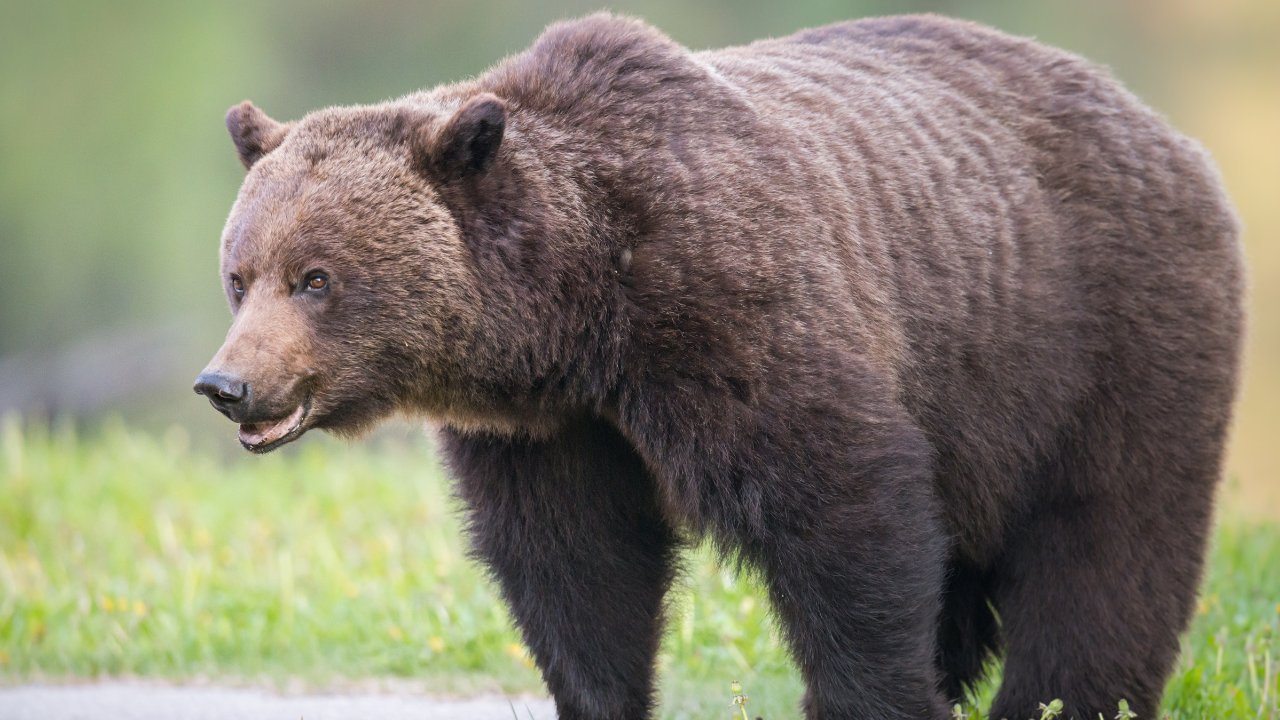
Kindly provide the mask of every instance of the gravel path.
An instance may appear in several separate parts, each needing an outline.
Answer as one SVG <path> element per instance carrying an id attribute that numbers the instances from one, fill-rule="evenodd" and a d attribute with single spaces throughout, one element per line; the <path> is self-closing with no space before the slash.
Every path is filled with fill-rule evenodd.
<path id="1" fill-rule="evenodd" d="M 441 700 L 408 695 L 319 695 L 279 696 L 259 690 L 154 685 L 126 682 L 105 682 L 80 685 L 28 685 L 0 688 L 0 720 L 229 720 L 242 718 L 256 720 L 453 720 L 512 720 L 512 705 L 522 720 L 555 720 L 554 704 L 549 700 L 488 697 L 463 700 Z"/>

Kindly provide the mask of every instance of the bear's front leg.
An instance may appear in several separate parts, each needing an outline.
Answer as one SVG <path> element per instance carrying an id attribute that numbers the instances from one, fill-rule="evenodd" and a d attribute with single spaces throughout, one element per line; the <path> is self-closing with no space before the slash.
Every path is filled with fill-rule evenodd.
<path id="1" fill-rule="evenodd" d="M 442 430 L 443 450 L 459 482 L 460 494 L 469 509 L 469 529 L 477 554 L 489 565 L 555 700 L 560 720 L 648 719 L 653 704 L 654 660 L 660 640 L 662 601 L 673 577 L 678 541 L 676 533 L 660 516 L 654 483 L 639 457 L 613 426 L 597 420 L 585 420 L 562 427 L 552 438 L 540 440 Z"/>
<path id="2" fill-rule="evenodd" d="M 799 382 L 773 397 L 762 391 L 752 401 L 666 389 L 626 405 L 622 423 L 654 470 L 665 497 L 670 497 L 691 527 L 711 534 L 722 547 L 735 549 L 768 580 L 773 605 L 808 688 L 803 707 L 808 720 L 904 718 L 938 720 L 947 716 L 936 667 L 936 629 L 947 547 L 932 491 L 932 457 L 924 435 L 891 399 L 876 400 L 874 379 L 850 375 L 844 389 L 840 377 L 809 395 Z"/>

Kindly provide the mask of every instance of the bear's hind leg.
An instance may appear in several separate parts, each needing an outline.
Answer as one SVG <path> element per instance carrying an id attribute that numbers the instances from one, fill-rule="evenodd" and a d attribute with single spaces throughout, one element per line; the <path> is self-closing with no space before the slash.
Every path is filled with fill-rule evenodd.
<path id="1" fill-rule="evenodd" d="M 543 440 L 443 431 L 444 451 L 459 481 L 459 493 L 468 506 L 470 531 L 476 551 L 492 571 L 555 700 L 559 720 L 640 720 L 650 717 L 653 704 L 654 660 L 659 643 L 663 598 L 673 578 L 678 542 L 675 532 L 660 515 L 653 483 L 640 458 L 616 430 L 600 421 L 586 421 L 560 429 L 555 437 Z"/>
<path id="2" fill-rule="evenodd" d="M 1194 607 L 1211 517 L 1213 490 L 1219 470 L 1224 425 L 1210 402 L 1165 408 L 1158 412 L 1096 412 L 1083 423 L 1078 441 L 1067 444 L 1061 458 L 1038 477 L 1045 497 L 1012 531 L 998 569 L 994 596 L 1007 648 L 1003 682 L 990 717 L 1034 718 L 1039 704 L 1060 697 L 1066 705 L 1065 718 L 1114 717 L 1119 699 L 1126 699 L 1140 718 L 1156 718 L 1163 687 L 1179 653 L 1179 634 L 1185 629 Z"/>

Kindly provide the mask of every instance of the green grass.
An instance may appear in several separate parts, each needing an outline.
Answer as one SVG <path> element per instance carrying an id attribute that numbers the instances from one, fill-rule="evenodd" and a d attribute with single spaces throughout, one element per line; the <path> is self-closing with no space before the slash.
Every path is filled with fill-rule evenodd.
<path id="1" fill-rule="evenodd" d="M 425 441 L 388 440 L 350 447 L 308 439 L 291 452 L 226 461 L 193 450 L 180 428 L 156 436 L 110 424 L 83 438 L 67 427 L 51 431 L 9 420 L 0 428 L 0 682 L 127 675 L 277 683 L 299 679 L 314 686 L 369 677 L 416 677 L 437 693 L 542 690 L 493 586 L 466 556 L 448 486 Z M 1232 523 L 1219 529 L 1202 606 L 1165 700 L 1172 718 L 1270 718 L 1278 683 L 1276 634 L 1280 599 L 1280 526 Z M 742 680 L 750 717 L 793 718 L 803 688 L 779 641 L 760 588 L 720 567 L 711 553 L 700 548 L 688 558 L 689 575 L 672 599 L 671 620 L 661 659 L 664 716 L 671 718 L 730 718 L 729 682 Z M 1271 688 L 1263 700 L 1268 665 Z"/>

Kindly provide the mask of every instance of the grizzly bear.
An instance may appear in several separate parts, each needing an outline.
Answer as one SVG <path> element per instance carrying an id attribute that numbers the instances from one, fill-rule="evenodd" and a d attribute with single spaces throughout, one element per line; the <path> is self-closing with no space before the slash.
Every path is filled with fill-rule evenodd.
<path id="1" fill-rule="evenodd" d="M 195 388 L 236 423 L 245 449 L 265 453 L 316 427 L 351 436 L 396 413 L 431 419 L 467 510 L 473 547 L 495 576 L 564 720 L 650 717 L 664 604 L 683 547 L 704 537 L 760 575 L 804 681 L 807 718 L 943 718 L 999 654 L 1005 669 L 991 717 L 1022 720 L 1056 697 L 1075 718 L 1110 717 L 1122 697 L 1144 718 L 1153 718 L 1195 602 L 1237 375 L 1242 328 L 1239 227 L 1207 154 L 1122 88 L 1108 72 L 1073 55 L 970 23 L 929 16 L 883 18 L 832 25 L 738 48 L 692 53 L 641 22 L 603 14 L 551 26 L 532 47 L 474 79 L 371 106 L 328 108 L 283 125 L 244 102 L 225 118 L 248 174 L 224 229 L 219 259 L 235 321 Z"/>

